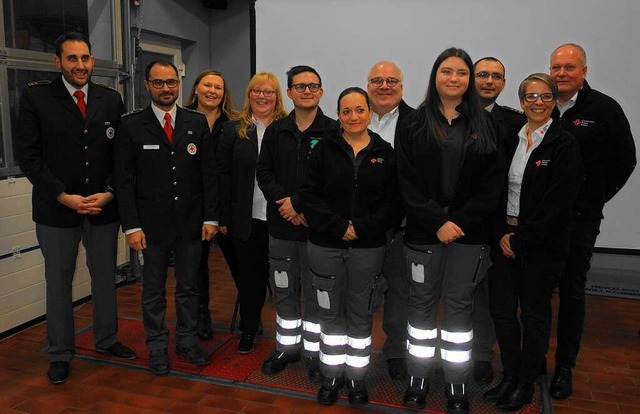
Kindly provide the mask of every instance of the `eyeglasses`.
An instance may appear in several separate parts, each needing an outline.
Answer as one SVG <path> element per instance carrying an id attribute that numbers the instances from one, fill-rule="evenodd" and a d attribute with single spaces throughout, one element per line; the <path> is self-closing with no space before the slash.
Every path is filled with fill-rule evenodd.
<path id="1" fill-rule="evenodd" d="M 168 88 L 172 89 L 178 86 L 180 80 L 174 79 L 163 80 L 159 79 L 155 79 L 153 80 L 147 80 L 147 82 L 151 84 L 155 89 L 161 89 L 166 84 Z"/>
<path id="2" fill-rule="evenodd" d="M 400 83 L 400 79 L 399 79 L 392 77 L 385 78 L 379 77 L 374 77 L 369 80 L 369 82 L 373 85 L 378 87 L 382 86 L 385 81 L 387 85 L 389 87 L 394 87 Z"/>
<path id="3" fill-rule="evenodd" d="M 490 77 L 495 81 L 503 80 L 504 78 L 503 74 L 497 73 L 491 73 L 483 71 L 475 74 L 475 77 L 485 80 L 489 78 Z"/>
<path id="4" fill-rule="evenodd" d="M 265 95 L 263 96 L 267 98 L 270 97 L 274 95 L 276 91 L 274 90 L 266 90 L 252 89 L 251 88 L 250 93 L 251 96 L 256 98 L 260 96 L 260 94 Z"/>
<path id="5" fill-rule="evenodd" d="M 291 89 L 293 89 L 297 92 L 300 93 L 304 93 L 305 89 L 307 89 L 308 88 L 310 93 L 313 93 L 318 92 L 321 87 L 322 86 L 318 83 L 301 84 L 297 84 L 291 85 Z"/>
<path id="6" fill-rule="evenodd" d="M 527 102 L 532 103 L 536 102 L 539 98 L 544 102 L 550 102 L 554 100 L 554 95 L 551 93 L 544 93 L 540 94 L 536 93 L 528 93 L 524 94 L 523 99 Z"/>

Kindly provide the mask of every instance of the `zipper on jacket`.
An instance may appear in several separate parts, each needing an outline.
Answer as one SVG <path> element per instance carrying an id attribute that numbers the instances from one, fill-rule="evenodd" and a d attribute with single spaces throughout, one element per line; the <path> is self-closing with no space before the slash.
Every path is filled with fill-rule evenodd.
<path id="1" fill-rule="evenodd" d="M 481 264 L 483 260 L 485 251 L 485 247 L 483 246 L 481 249 L 481 251 L 479 257 L 477 261 L 476 266 L 474 273 L 473 280 L 472 278 L 472 283 L 474 283 L 476 282 L 478 278 L 478 274 L 480 269 Z"/>

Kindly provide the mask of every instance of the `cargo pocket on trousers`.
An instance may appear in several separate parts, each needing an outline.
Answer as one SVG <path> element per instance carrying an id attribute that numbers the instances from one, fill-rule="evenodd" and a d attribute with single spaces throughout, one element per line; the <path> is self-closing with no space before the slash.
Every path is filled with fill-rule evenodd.
<path id="1" fill-rule="evenodd" d="M 367 308 L 369 314 L 374 314 L 382 303 L 384 295 L 384 293 L 387 289 L 388 285 L 385 279 L 381 273 L 374 277 L 370 290 L 368 304 L 368 310 Z"/>
<path id="2" fill-rule="evenodd" d="M 274 287 L 281 289 L 289 289 L 289 271 L 290 273 L 292 258 L 275 258 L 270 256 L 270 269 L 273 279 Z"/>
<path id="3" fill-rule="evenodd" d="M 312 277 L 312 287 L 316 290 L 317 296 L 318 305 L 321 309 L 325 309 L 327 310 L 331 309 L 331 305 L 330 294 L 333 290 L 335 285 L 335 275 L 322 275 L 315 272 L 311 269 Z"/>
<path id="4" fill-rule="evenodd" d="M 430 278 L 431 270 L 431 256 L 432 252 L 428 250 L 419 250 L 406 245 L 407 253 L 406 252 L 407 273 L 413 282 L 424 284 L 426 279 Z"/>
<path id="5" fill-rule="evenodd" d="M 491 265 L 490 254 L 490 247 L 487 245 L 481 247 L 479 253 L 472 281 L 472 286 L 477 286 L 485 279 L 488 270 Z"/>

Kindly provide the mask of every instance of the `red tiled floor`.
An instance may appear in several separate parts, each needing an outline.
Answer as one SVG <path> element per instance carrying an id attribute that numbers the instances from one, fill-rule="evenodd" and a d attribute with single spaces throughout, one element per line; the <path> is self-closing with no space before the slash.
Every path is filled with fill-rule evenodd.
<path id="1" fill-rule="evenodd" d="M 311 399 L 304 399 L 224 385 L 195 381 L 173 376 L 155 376 L 147 372 L 75 359 L 72 363 L 72 373 L 68 382 L 58 386 L 50 385 L 45 376 L 48 362 L 45 354 L 39 351 L 46 345 L 46 324 L 43 323 L 0 341 L 0 413 L 148 413 L 167 412 L 192 414 L 205 413 L 289 413 L 296 414 L 381 412 L 364 409 L 356 410 L 344 405 L 329 407 L 321 406 Z M 582 349 L 574 375 L 574 395 L 567 400 L 554 402 L 555 414 L 640 413 L 640 338 L 637 334 L 640 327 L 640 301 L 590 296 L 587 300 L 587 318 Z M 211 258 L 211 307 L 214 324 L 220 329 L 228 329 L 236 294 L 235 289 L 219 251 L 214 248 Z M 140 319 L 140 284 L 134 284 L 118 288 L 119 312 L 121 317 Z M 88 302 L 75 310 L 76 331 L 92 323 L 92 303 Z M 264 328 L 267 335 L 272 335 L 275 327 L 273 303 L 268 300 L 263 313 Z M 384 340 L 379 314 L 374 322 L 373 346 L 379 348 Z M 167 321 L 174 321 L 173 279 L 169 277 Z M 553 373 L 553 353 L 555 349 L 555 332 L 552 332 L 548 362 L 550 373 Z M 554 297 L 554 309 L 557 309 L 557 297 Z"/>

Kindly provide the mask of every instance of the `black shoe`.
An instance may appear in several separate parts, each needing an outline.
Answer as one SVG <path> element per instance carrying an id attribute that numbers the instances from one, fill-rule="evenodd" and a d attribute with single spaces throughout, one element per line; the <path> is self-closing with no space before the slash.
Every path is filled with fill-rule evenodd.
<path id="1" fill-rule="evenodd" d="M 405 378 L 407 373 L 406 362 L 404 358 L 391 358 L 387 360 L 388 370 L 389 375 L 392 379 L 397 380 L 401 380 Z"/>
<path id="2" fill-rule="evenodd" d="M 348 399 L 350 404 L 356 406 L 360 406 L 368 404 L 368 394 L 364 380 L 348 380 L 347 383 L 348 395 Z"/>
<path id="3" fill-rule="evenodd" d="M 69 371 L 70 364 L 66 361 L 54 361 L 50 363 L 49 368 L 47 372 L 47 376 L 50 382 L 54 384 L 60 384 L 65 382 L 69 375 Z"/>
<path id="4" fill-rule="evenodd" d="M 264 374 L 271 375 L 276 374 L 284 370 L 290 362 L 296 362 L 300 361 L 301 357 L 299 352 L 287 354 L 283 352 L 274 350 L 270 356 L 266 358 L 262 364 L 261 370 Z"/>
<path id="5" fill-rule="evenodd" d="M 189 359 L 190 363 L 197 366 L 205 366 L 211 364 L 211 359 L 209 355 L 205 353 L 199 345 L 196 344 L 190 347 L 176 347 L 176 355 Z"/>
<path id="6" fill-rule="evenodd" d="M 320 383 L 324 378 L 321 372 L 320 367 L 320 362 L 319 357 L 306 357 L 306 365 L 308 377 L 311 382 L 316 383 Z"/>
<path id="7" fill-rule="evenodd" d="M 240 340 L 237 349 L 238 353 L 242 354 L 246 354 L 250 353 L 254 350 L 254 346 L 256 333 L 254 332 L 245 332 L 247 331 L 241 333 Z"/>
<path id="8" fill-rule="evenodd" d="M 473 377 L 476 382 L 485 384 L 490 382 L 494 376 L 494 371 L 492 365 L 490 361 L 475 361 L 474 364 Z"/>
<path id="9" fill-rule="evenodd" d="M 96 348 L 96 351 L 100 353 L 107 353 L 117 358 L 128 360 L 135 359 L 137 356 L 135 352 L 128 347 L 119 342 L 117 342 L 105 349 L 100 349 Z"/>
<path id="10" fill-rule="evenodd" d="M 514 377 L 508 375 L 504 375 L 498 385 L 490 389 L 483 394 L 484 399 L 491 402 L 495 402 L 501 399 L 510 392 L 517 387 L 518 383 Z"/>
<path id="11" fill-rule="evenodd" d="M 200 306 L 198 314 L 196 332 L 198 338 L 205 340 L 211 339 L 213 336 L 212 323 L 209 309 L 205 306 Z"/>
<path id="12" fill-rule="evenodd" d="M 428 381 L 424 378 L 415 377 L 411 376 L 409 381 L 409 385 L 406 390 L 403 399 L 403 405 L 410 408 L 419 409 L 423 409 L 425 406 L 426 396 L 429 389 L 429 385 Z"/>
<path id="13" fill-rule="evenodd" d="M 521 383 L 510 392 L 505 395 L 501 399 L 497 401 L 496 406 L 500 411 L 516 411 L 522 408 L 525 404 L 529 404 L 532 402 L 534 387 L 532 383 Z"/>
<path id="14" fill-rule="evenodd" d="M 151 350 L 149 354 L 149 367 L 152 372 L 157 375 L 163 375 L 169 373 L 169 362 L 166 349 L 160 349 L 156 350 Z"/>
<path id="15" fill-rule="evenodd" d="M 554 375 L 549 391 L 553 399 L 561 400 L 570 397 L 572 394 L 572 370 L 570 367 L 561 365 L 556 367 Z"/>
<path id="16" fill-rule="evenodd" d="M 339 392 L 344 385 L 344 380 L 341 378 L 329 378 L 325 377 L 323 380 L 317 396 L 318 403 L 325 405 L 333 405 L 337 400 Z"/>
<path id="17" fill-rule="evenodd" d="M 450 414 L 467 414 L 469 411 L 469 403 L 466 392 L 465 387 L 466 389 L 466 384 L 446 384 L 445 393 L 447 400 L 447 412 Z"/>

